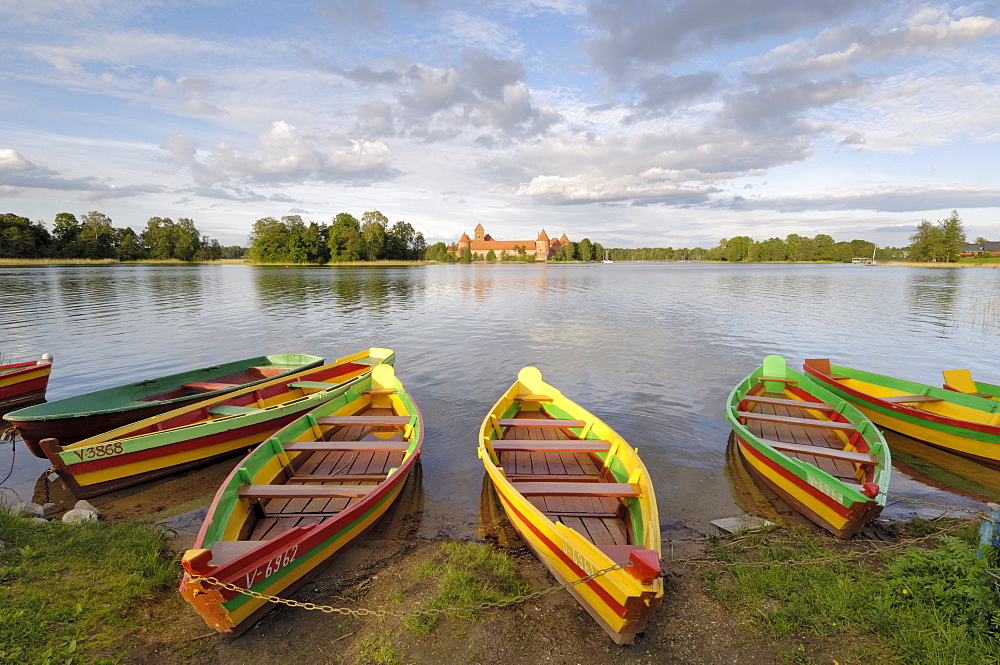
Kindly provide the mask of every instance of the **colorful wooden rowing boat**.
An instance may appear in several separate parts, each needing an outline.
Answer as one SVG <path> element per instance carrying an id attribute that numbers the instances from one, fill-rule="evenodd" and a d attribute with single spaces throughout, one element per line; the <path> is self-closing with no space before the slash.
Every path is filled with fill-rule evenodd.
<path id="1" fill-rule="evenodd" d="M 942 372 L 944 381 L 943 386 L 946 389 L 987 399 L 1000 400 L 1000 385 L 990 384 L 976 381 L 972 378 L 971 371 L 967 369 L 960 370 L 945 370 Z"/>
<path id="2" fill-rule="evenodd" d="M 396 499 L 421 453 L 423 424 L 420 412 L 389 365 L 381 365 L 341 394 L 290 424 L 249 454 L 219 488 L 192 548 L 181 556 L 185 574 L 179 590 L 212 628 L 234 636 L 244 631 L 275 605 L 271 603 L 199 578 L 204 577 L 269 596 L 286 596 L 306 582 L 377 522 Z"/>
<path id="3" fill-rule="evenodd" d="M 369 374 L 373 366 L 394 361 L 393 350 L 372 348 L 340 359 L 333 363 L 267 381 L 192 404 L 64 446 L 52 437 L 39 443 L 56 471 L 76 498 L 87 498 L 239 454 L 264 440 L 304 413 L 335 397 L 346 389 L 348 383 Z"/>
<path id="4" fill-rule="evenodd" d="M 772 355 L 730 392 L 726 413 L 742 457 L 761 480 L 791 506 L 818 525 L 840 538 L 849 538 L 857 533 L 884 508 L 891 472 L 889 449 L 877 427 L 850 404 L 789 368 L 782 356 Z"/>
<path id="5" fill-rule="evenodd" d="M 826 359 L 805 360 L 804 370 L 807 376 L 854 405 L 876 424 L 984 464 L 1000 468 L 1000 402 L 941 388 L 832 364 Z"/>
<path id="6" fill-rule="evenodd" d="M 45 458 L 39 442 L 45 438 L 56 438 L 64 444 L 72 443 L 182 406 L 321 365 L 325 359 L 319 356 L 302 354 L 276 354 L 254 357 L 118 386 L 20 409 L 2 416 L 10 422 L 35 456 Z"/>
<path id="7" fill-rule="evenodd" d="M 0 410 L 39 402 L 44 400 L 52 364 L 50 354 L 44 354 L 41 360 L 0 365 Z"/>
<path id="8" fill-rule="evenodd" d="M 614 430 L 542 380 L 540 370 L 527 366 L 518 373 L 518 379 L 489 412 L 481 427 L 478 451 L 510 523 L 562 585 L 625 562 L 630 564 L 567 589 L 618 644 L 630 644 L 662 601 L 663 583 L 660 577 L 660 529 L 652 481 L 638 455 Z"/>

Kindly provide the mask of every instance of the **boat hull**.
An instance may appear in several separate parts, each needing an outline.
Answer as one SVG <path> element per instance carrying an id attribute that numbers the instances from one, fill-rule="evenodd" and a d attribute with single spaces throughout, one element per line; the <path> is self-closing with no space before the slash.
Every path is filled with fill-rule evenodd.
<path id="1" fill-rule="evenodd" d="M 874 423 L 936 447 L 994 468 L 1000 468 L 1000 414 L 998 402 L 952 391 L 834 365 L 827 365 L 838 379 L 807 362 L 803 369 L 809 378 L 853 405 Z M 886 401 L 885 397 L 895 398 L 900 392 L 926 397 L 930 402 L 917 402 L 913 406 Z M 855 386 L 843 384 L 845 380 L 858 382 Z M 934 408 L 939 412 L 931 412 L 929 408 Z M 928 403 L 941 405 L 932 407 Z"/>
<path id="2" fill-rule="evenodd" d="M 547 519 L 508 484 L 500 474 L 489 473 L 505 513 L 512 526 L 560 584 L 567 584 L 619 563 L 629 562 L 629 556 L 624 556 L 622 561 L 613 560 L 590 542 L 560 523 Z M 642 585 L 625 570 L 616 570 L 599 576 L 586 582 L 568 587 L 568 591 L 617 644 L 631 644 L 662 602 L 662 582 L 658 580 L 652 584 Z"/>
<path id="3" fill-rule="evenodd" d="M 239 635 L 276 605 L 267 600 L 228 589 L 200 577 L 207 577 L 264 595 L 286 597 L 328 566 L 332 561 L 376 525 L 398 498 L 419 460 L 423 435 L 422 418 L 416 406 L 408 396 L 401 397 L 407 412 L 415 416 L 413 426 L 406 430 L 403 459 L 371 491 L 347 507 L 312 524 L 293 526 L 275 538 L 264 541 L 247 541 L 249 512 L 253 510 L 239 495 L 240 488 L 250 485 L 286 482 L 290 464 L 289 451 L 297 441 L 317 438 L 312 432 L 315 421 L 336 411 L 357 398 L 373 382 L 370 377 L 354 383 L 348 391 L 287 427 L 246 457 L 222 485 L 211 506 L 193 547 L 181 557 L 185 575 L 178 590 L 212 628 L 230 636 Z M 233 558 L 216 564 L 214 560 L 223 558 L 224 546 L 250 548 Z"/>
<path id="4" fill-rule="evenodd" d="M 44 400 L 51 370 L 51 362 L 43 361 L 36 361 L 0 366 L 0 410 L 4 410 L 14 407 L 38 403 Z"/>
<path id="5" fill-rule="evenodd" d="M 835 491 L 827 487 L 815 487 L 808 479 L 794 473 L 768 457 L 751 443 L 737 436 L 736 440 L 741 456 L 758 478 L 779 497 L 801 514 L 836 537 L 848 539 L 860 532 L 866 524 L 880 515 L 884 506 L 874 501 L 858 502 L 846 508 Z"/>
<path id="6" fill-rule="evenodd" d="M 41 448 L 72 494 L 78 498 L 88 498 L 210 463 L 246 452 L 303 414 L 338 395 L 349 383 L 371 372 L 368 351 L 343 358 L 332 364 L 286 376 L 168 412 L 65 446 L 55 439 L 42 439 Z M 372 353 L 383 353 L 376 359 L 390 363 L 395 359 L 390 350 L 371 349 Z M 265 397 L 272 404 L 264 408 L 243 407 Z M 328 385 L 324 389 L 291 387 L 300 382 Z M 211 411 L 229 408 L 237 415 L 212 416 Z"/>
<path id="7" fill-rule="evenodd" d="M 318 366 L 324 361 L 322 357 L 300 354 L 277 354 L 269 356 L 260 356 L 115 387 L 17 410 L 4 416 L 15 428 L 32 454 L 43 459 L 46 455 L 40 444 L 41 439 L 54 438 L 66 445 L 201 401 Z M 213 383 L 226 386 L 210 390 L 199 388 L 184 388 L 185 384 L 199 384 L 205 386 Z"/>

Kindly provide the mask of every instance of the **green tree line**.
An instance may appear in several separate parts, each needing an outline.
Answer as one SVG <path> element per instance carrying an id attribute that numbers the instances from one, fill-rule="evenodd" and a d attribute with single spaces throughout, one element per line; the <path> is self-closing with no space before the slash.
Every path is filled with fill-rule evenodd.
<path id="1" fill-rule="evenodd" d="M 887 247 L 876 248 L 875 244 L 867 240 L 836 241 L 828 234 L 819 234 L 811 238 L 790 233 L 785 239 L 775 237 L 759 241 L 744 235 L 722 240 L 717 246 L 710 248 L 677 249 L 669 248 L 615 248 L 609 250 L 610 259 L 617 261 L 643 261 L 708 260 L 732 262 L 793 261 L 825 261 L 848 262 L 855 258 L 874 258 L 879 261 L 896 260 L 952 262 L 957 261 L 960 248 L 966 243 L 966 237 L 958 212 L 953 210 L 949 218 L 933 223 L 923 220 L 910 238 L 911 245 L 905 248 Z"/>
<path id="2" fill-rule="evenodd" d="M 253 262 L 270 263 L 307 263 L 322 264 L 355 261 L 402 260 L 423 260 L 428 252 L 423 234 L 403 220 L 390 225 L 388 218 L 378 210 L 365 212 L 359 220 L 349 213 L 337 214 L 331 225 L 313 222 L 305 223 L 299 215 L 286 216 L 279 219 L 267 217 L 257 220 L 252 227 L 249 252 Z"/>
<path id="3" fill-rule="evenodd" d="M 181 218 L 175 222 L 169 218 L 152 217 L 148 221 L 145 229 L 138 234 L 130 227 L 116 228 L 110 217 L 97 211 L 92 211 L 78 218 L 74 214 L 63 212 L 56 215 L 51 233 L 44 224 L 12 213 L 0 214 L 0 258 L 44 259 L 49 258 L 72 259 L 115 259 L 125 261 L 172 259 L 184 261 L 198 261 L 242 257 L 244 250 L 240 246 L 222 247 L 218 241 L 200 233 L 191 219 Z"/>

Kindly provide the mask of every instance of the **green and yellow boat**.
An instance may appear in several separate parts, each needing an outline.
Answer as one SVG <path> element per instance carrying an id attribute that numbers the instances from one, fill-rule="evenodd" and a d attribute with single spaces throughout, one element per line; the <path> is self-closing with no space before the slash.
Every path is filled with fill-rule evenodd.
<path id="1" fill-rule="evenodd" d="M 276 605 L 257 596 L 223 587 L 228 584 L 255 594 L 287 597 L 370 529 L 396 500 L 419 458 L 424 431 L 421 413 L 389 365 L 377 365 L 369 375 L 351 384 L 346 391 L 283 428 L 241 461 L 215 494 L 193 547 L 182 555 L 183 577 L 179 591 L 213 629 L 234 636 L 244 631 Z"/>
<path id="2" fill-rule="evenodd" d="M 567 588 L 570 592 L 617 644 L 630 644 L 662 601 L 664 583 L 660 577 L 660 530 L 652 480 L 638 455 L 613 429 L 544 381 L 538 368 L 524 367 L 517 380 L 490 410 L 480 428 L 478 452 L 510 523 L 560 583 L 565 584 L 591 576 L 623 563 L 627 565 Z"/>
<path id="3" fill-rule="evenodd" d="M 833 364 L 827 359 L 805 360 L 804 369 L 808 377 L 852 404 L 878 425 L 989 466 L 1000 468 L 1000 401 Z"/>
<path id="4" fill-rule="evenodd" d="M 41 439 L 55 438 L 65 445 L 193 403 L 321 365 L 325 358 L 313 355 L 293 353 L 282 353 L 255 357 L 194 369 L 171 375 L 140 381 L 22 408 L 4 415 L 24 441 L 31 453 L 42 458 L 46 456 L 40 444 Z"/>
<path id="5" fill-rule="evenodd" d="M 373 367 L 394 362 L 394 352 L 389 349 L 372 348 L 339 359 L 333 363 L 287 375 L 191 404 L 64 446 L 54 437 L 39 442 L 57 474 L 76 497 L 87 498 L 238 455 L 263 441 L 303 414 L 343 392 L 347 384 L 370 373 Z"/>
<path id="6" fill-rule="evenodd" d="M 891 472 L 891 461 L 888 447 L 878 429 L 858 410 L 842 399 L 788 367 L 783 356 L 772 355 L 733 389 L 728 398 L 726 416 L 733 430 L 740 455 L 760 479 L 797 511 L 835 536 L 848 538 L 856 534 L 884 509 Z"/>

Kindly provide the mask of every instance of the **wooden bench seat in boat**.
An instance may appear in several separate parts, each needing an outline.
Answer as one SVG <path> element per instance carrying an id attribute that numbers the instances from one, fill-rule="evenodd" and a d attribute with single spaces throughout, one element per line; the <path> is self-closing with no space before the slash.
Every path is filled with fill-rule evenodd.
<path id="1" fill-rule="evenodd" d="M 397 393 L 396 389 L 371 389 L 369 390 L 362 391 L 362 394 L 367 395 L 391 395 Z"/>
<path id="2" fill-rule="evenodd" d="M 182 388 L 194 390 L 209 391 L 219 390 L 236 387 L 238 384 L 219 382 L 191 382 L 182 385 Z"/>
<path id="3" fill-rule="evenodd" d="M 505 476 L 508 480 L 515 483 L 522 482 L 566 482 L 570 481 L 577 482 L 587 482 L 591 483 L 602 482 L 602 476 L 598 474 L 522 474 L 512 473 Z"/>
<path id="4" fill-rule="evenodd" d="M 383 363 L 383 358 L 365 357 L 366 358 L 361 358 L 351 361 L 351 364 L 371 366 L 376 366 Z"/>
<path id="5" fill-rule="evenodd" d="M 868 453 L 849 451 L 822 446 L 792 443 L 765 439 L 759 439 L 762 443 L 766 444 L 779 451 L 805 454 L 863 464 L 878 464 L 878 458 Z"/>
<path id="6" fill-rule="evenodd" d="M 323 425 L 360 426 L 404 426 L 412 423 L 412 417 L 408 416 L 362 416 L 331 416 L 318 418 L 317 423 Z"/>
<path id="7" fill-rule="evenodd" d="M 533 394 L 522 394 L 514 397 L 514 402 L 551 402 L 554 400 L 550 397 L 545 395 Z"/>
<path id="8" fill-rule="evenodd" d="M 801 400 L 784 399 L 755 396 L 744 396 L 742 401 L 751 403 L 755 403 L 779 406 L 785 406 L 809 409 L 828 412 L 836 412 L 837 406 L 819 402 L 812 402 Z"/>
<path id="9" fill-rule="evenodd" d="M 229 405 L 217 405 L 209 408 L 209 414 L 216 416 L 232 416 L 245 414 L 260 410 L 255 407 L 249 407 Z"/>
<path id="10" fill-rule="evenodd" d="M 794 379 L 790 379 L 782 377 L 774 377 L 762 376 L 757 378 L 757 382 L 779 382 L 789 384 L 796 384 L 799 382 Z"/>
<path id="11" fill-rule="evenodd" d="M 493 450 L 498 453 L 505 452 L 609 452 L 611 442 L 604 440 L 582 440 L 570 439 L 566 440 L 548 439 L 546 440 L 498 440 L 492 441 Z"/>
<path id="12" fill-rule="evenodd" d="M 560 511 L 543 510 L 542 513 L 548 517 L 567 518 L 572 518 L 574 517 L 581 518 L 616 519 L 620 517 L 618 513 L 606 512 L 582 512 Z"/>
<path id="13" fill-rule="evenodd" d="M 298 482 L 325 482 L 358 481 L 381 481 L 387 479 L 387 474 L 348 474 L 322 475 L 313 474 L 297 475 L 293 475 L 290 479 Z"/>
<path id="14" fill-rule="evenodd" d="M 337 384 L 330 383 L 319 381 L 295 381 L 288 384 L 288 388 L 304 388 L 320 390 L 324 390 L 335 387 Z"/>
<path id="15" fill-rule="evenodd" d="M 630 483 L 617 483 L 563 482 L 514 482 L 511 486 L 523 496 L 549 495 L 558 496 L 597 496 L 620 497 L 640 497 L 641 493 L 638 485 Z"/>
<path id="16" fill-rule="evenodd" d="M 398 438 L 390 439 L 372 439 L 358 441 L 296 441 L 283 444 L 282 448 L 287 452 L 315 452 L 364 451 L 387 451 L 404 452 L 409 448 L 409 443 Z"/>
<path id="17" fill-rule="evenodd" d="M 542 418 L 537 419 L 521 418 L 512 418 L 508 419 L 499 419 L 499 425 L 502 427 L 547 427 L 562 428 L 566 427 L 573 428 L 579 428 L 585 426 L 586 422 L 579 420 L 565 420 Z"/>
<path id="18" fill-rule="evenodd" d="M 943 401 L 943 399 L 927 395 L 902 395 L 900 396 L 892 396 L 878 397 L 876 398 L 890 403 L 899 404 L 927 402 L 938 402 Z"/>
<path id="19" fill-rule="evenodd" d="M 240 497 L 255 499 L 327 498 L 354 498 L 366 496 L 378 487 L 377 485 L 332 485 L 288 484 L 266 485 L 251 484 L 240 487 L 237 493 Z"/>
<path id="20" fill-rule="evenodd" d="M 222 565 L 235 559 L 269 541 L 261 540 L 241 540 L 237 541 L 216 541 L 211 546 L 212 556 L 211 565 Z"/>
<path id="21" fill-rule="evenodd" d="M 743 411 L 737 411 L 738 417 L 750 420 L 755 420 L 790 425 L 797 425 L 807 427 L 828 428 L 828 429 L 852 431 L 857 430 L 857 426 L 851 423 L 843 422 L 835 422 L 831 421 L 807 418 L 801 418 Z"/>

